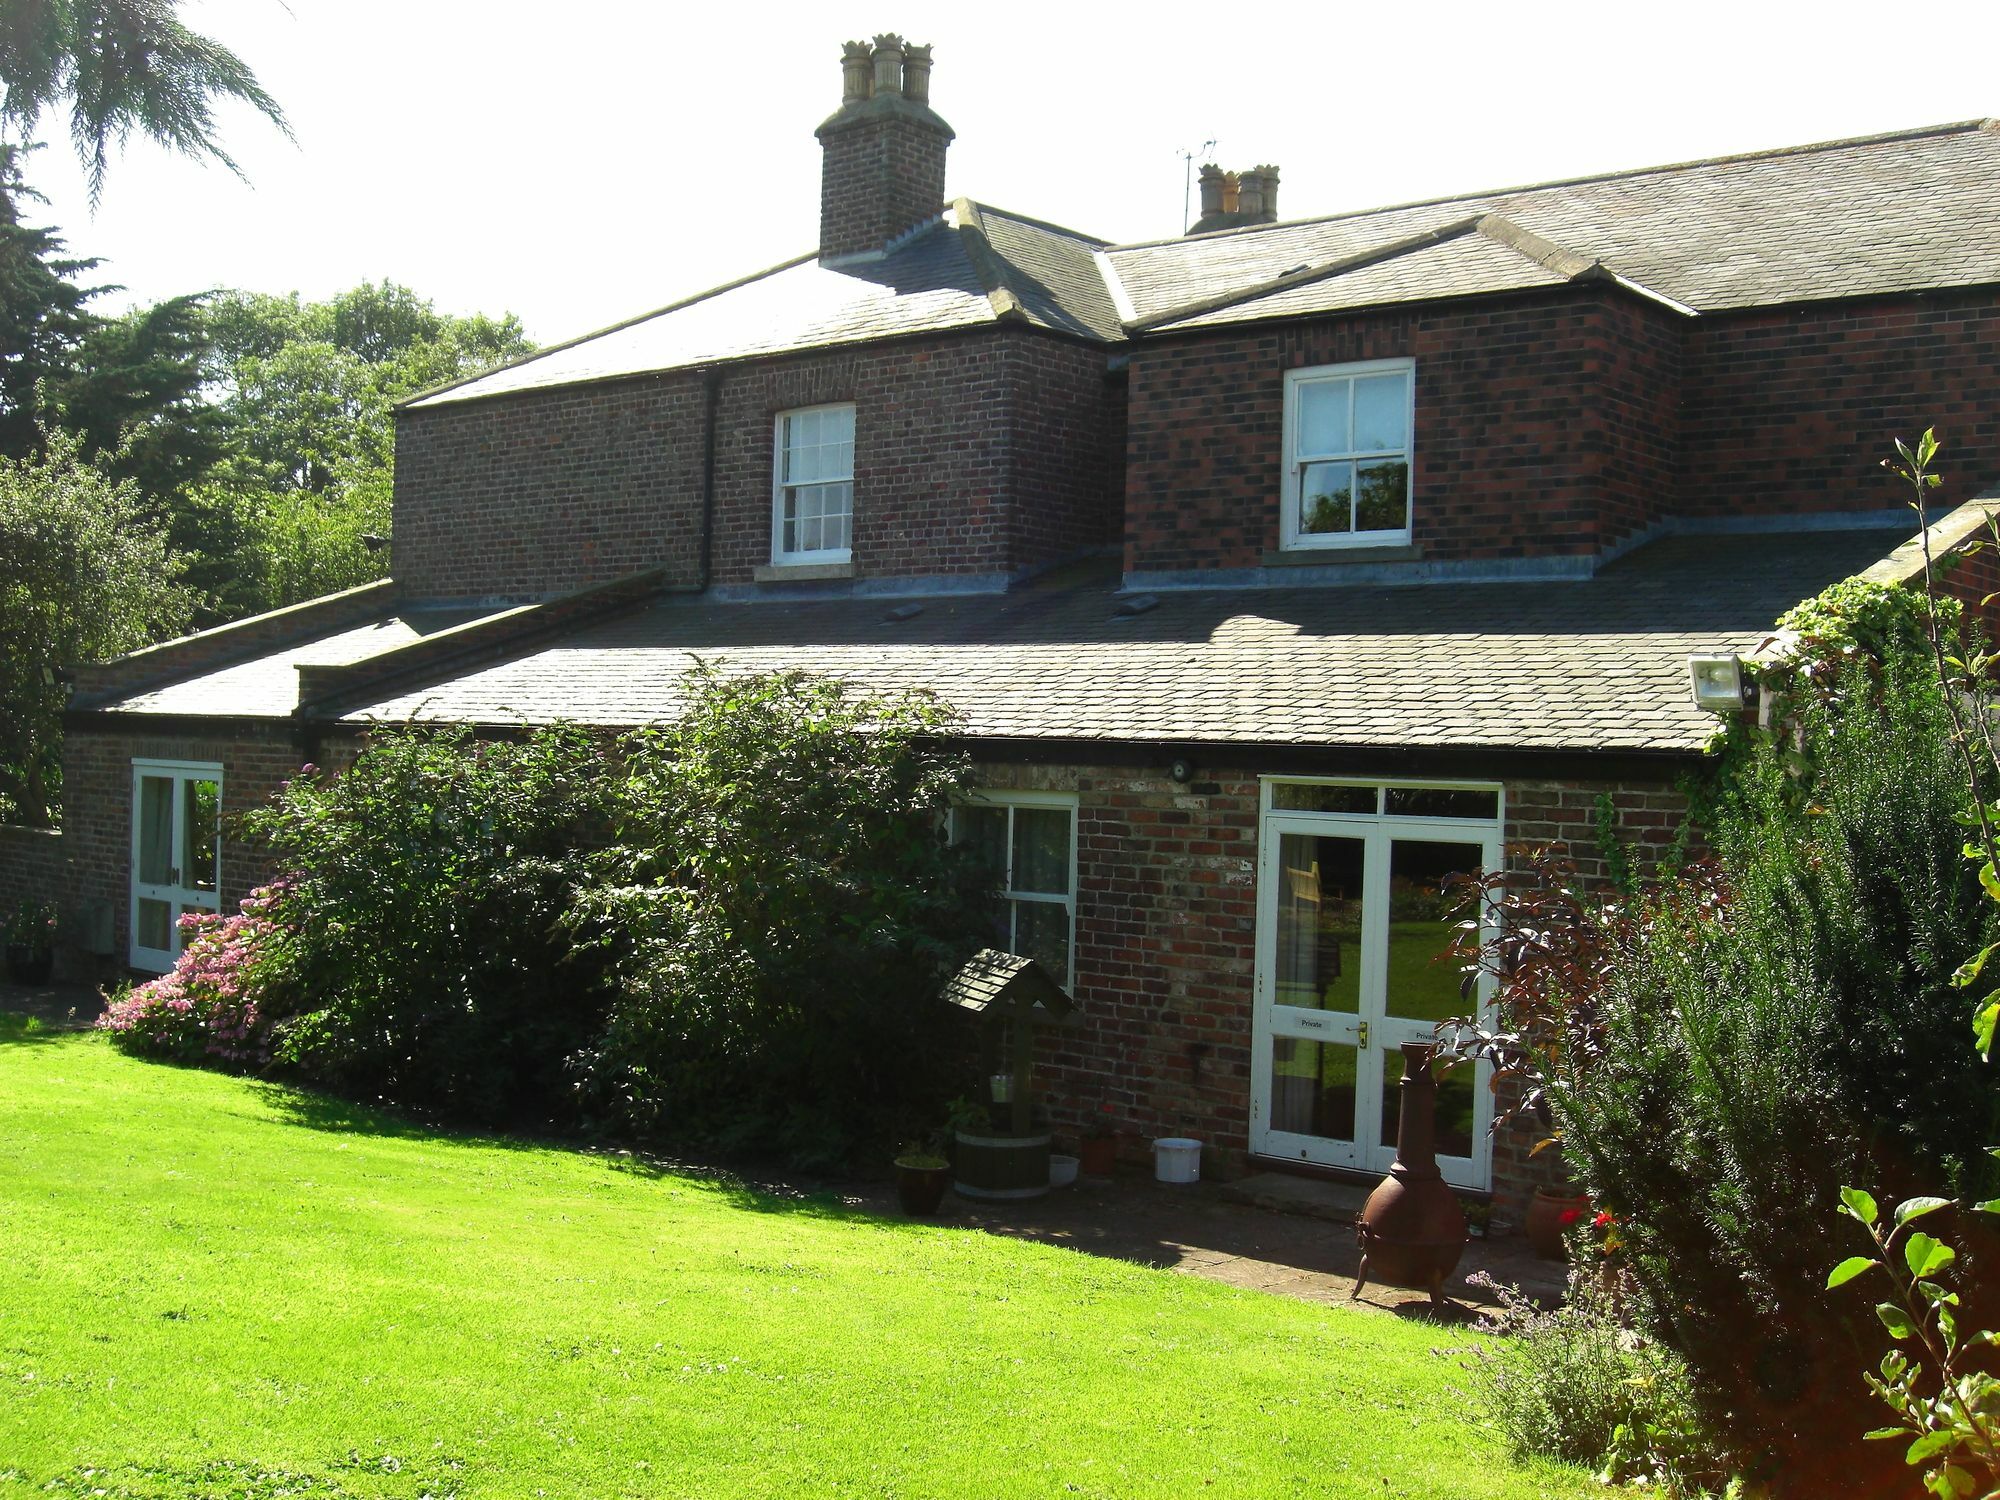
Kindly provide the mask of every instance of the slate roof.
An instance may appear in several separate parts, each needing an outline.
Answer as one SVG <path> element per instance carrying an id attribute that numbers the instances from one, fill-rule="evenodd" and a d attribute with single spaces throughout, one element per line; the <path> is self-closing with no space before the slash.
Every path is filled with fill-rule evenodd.
<path id="1" fill-rule="evenodd" d="M 870 689 L 933 689 L 959 711 L 965 736 L 1001 740 L 1570 751 L 1694 752 L 1714 725 L 1689 702 L 1685 660 L 1692 651 L 1755 648 L 1783 609 L 1886 554 L 1901 535 L 1878 529 L 1659 540 L 1583 581 L 1162 592 L 1153 610 L 1129 616 L 1112 584 L 927 599 L 911 619 L 887 618 L 904 601 L 875 599 L 736 604 L 673 595 L 504 659 L 396 693 L 347 715 L 347 719 L 528 724 L 560 719 L 624 727 L 673 716 L 688 665 L 699 657 L 730 673 L 799 669 L 838 676 Z M 296 695 L 279 692 L 297 649 L 107 706 L 127 713 L 287 714 Z"/>
<path id="2" fill-rule="evenodd" d="M 2000 123 L 1989 120 L 1698 162 L 1113 249 L 1106 254 L 1138 319 L 1147 320 L 1180 305 L 1245 289 L 1417 235 L 1493 214 L 1587 266 L 1594 264 L 1698 312 L 1927 288 L 2000 283 Z M 1270 316 L 1549 284 L 1549 270 L 1526 252 L 1498 256 L 1476 231 L 1462 231 L 1455 252 L 1423 254 L 1395 285 L 1370 286 L 1383 275 L 1329 277 L 1311 295 L 1264 299 L 1170 326 L 1194 327 Z"/>
<path id="3" fill-rule="evenodd" d="M 494 611 L 436 609 L 404 612 L 249 658 L 200 675 L 143 691 L 102 706 L 115 711 L 159 715 L 281 717 L 288 716 L 299 701 L 299 665 L 345 665 L 359 662 Z"/>
<path id="4" fill-rule="evenodd" d="M 1610 279 L 1689 314 L 1835 298 L 2000 283 L 2000 122 L 1986 120 L 1476 194 L 1200 236 L 1118 246 L 966 199 L 877 261 L 823 267 L 810 255 L 412 401 L 420 408 L 517 391 L 992 324 L 1011 320 L 1112 346 L 1153 333 Z"/>
<path id="5" fill-rule="evenodd" d="M 962 199 L 942 220 L 910 236 L 883 259 L 829 267 L 808 256 L 568 344 L 561 344 L 478 378 L 418 398 L 408 404 L 419 408 L 516 391 L 923 333 L 994 324 L 1015 316 L 1031 325 L 1102 341 L 1120 337 L 1117 313 L 1092 255 L 1104 242 Z"/>

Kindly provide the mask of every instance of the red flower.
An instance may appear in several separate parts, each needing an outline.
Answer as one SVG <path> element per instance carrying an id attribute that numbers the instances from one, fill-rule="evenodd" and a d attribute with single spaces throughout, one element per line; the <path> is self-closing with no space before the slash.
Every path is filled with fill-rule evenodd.
<path id="1" fill-rule="evenodd" d="M 1615 1216 L 1608 1211 L 1599 1211 L 1593 1221 L 1593 1227 L 1601 1230 L 1609 1227 L 1616 1222 Z"/>
<path id="2" fill-rule="evenodd" d="M 1570 1208 L 1562 1211 L 1557 1218 L 1561 1227 L 1569 1228 L 1581 1217 L 1583 1210 L 1578 1208 Z"/>

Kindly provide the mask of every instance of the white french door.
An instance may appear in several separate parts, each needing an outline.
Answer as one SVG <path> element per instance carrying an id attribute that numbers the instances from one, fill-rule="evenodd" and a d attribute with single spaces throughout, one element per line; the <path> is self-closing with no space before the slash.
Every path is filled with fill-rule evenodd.
<path id="1" fill-rule="evenodd" d="M 220 820 L 222 768 L 214 764 L 137 760 L 133 762 L 133 820 L 128 961 L 132 967 L 161 973 L 173 967 L 184 944 L 179 918 L 191 912 L 219 913 Z"/>
<path id="2" fill-rule="evenodd" d="M 1462 973 L 1454 960 L 1438 960 L 1462 918 L 1450 886 L 1453 877 L 1496 866 L 1501 856 L 1499 790 L 1489 786 L 1396 786 L 1356 783 L 1267 781 L 1261 831 L 1251 1125 L 1252 1153 L 1368 1172 L 1385 1172 L 1396 1157 L 1403 1042 L 1432 1039 L 1436 1022 L 1483 1005 L 1485 995 L 1461 996 Z M 1489 1186 L 1491 1099 L 1486 1065 L 1461 1065 L 1440 1077 L 1436 1160 L 1448 1182 L 1475 1190 Z"/>

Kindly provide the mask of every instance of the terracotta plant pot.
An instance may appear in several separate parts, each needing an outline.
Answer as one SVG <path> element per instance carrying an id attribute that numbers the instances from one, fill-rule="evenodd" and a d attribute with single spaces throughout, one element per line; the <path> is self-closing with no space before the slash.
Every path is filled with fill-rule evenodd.
<path id="1" fill-rule="evenodd" d="M 1080 1172 L 1082 1176 L 1096 1178 L 1109 1178 L 1114 1175 L 1116 1156 L 1116 1141 L 1113 1136 L 1084 1139 L 1080 1144 Z"/>
<path id="2" fill-rule="evenodd" d="M 939 1212 L 942 1199 L 953 1173 L 949 1165 L 928 1166 L 906 1165 L 899 1161 L 895 1166 L 897 1190 L 900 1206 L 907 1215 L 914 1217 L 932 1217 Z"/>
<path id="3" fill-rule="evenodd" d="M 1566 1259 L 1565 1231 L 1589 1215 L 1591 1201 L 1587 1195 L 1538 1188 L 1527 1214 L 1524 1230 L 1532 1248 L 1543 1258 Z"/>

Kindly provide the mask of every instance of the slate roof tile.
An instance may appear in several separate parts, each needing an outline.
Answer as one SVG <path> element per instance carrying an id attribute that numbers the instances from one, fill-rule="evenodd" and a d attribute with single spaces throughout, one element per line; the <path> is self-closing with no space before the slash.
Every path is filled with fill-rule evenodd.
<path id="1" fill-rule="evenodd" d="M 2000 126 L 1972 122 L 1120 247 L 967 199 L 878 261 L 826 268 L 809 256 L 413 400 L 420 408 L 505 393 L 895 337 L 992 325 L 1004 318 L 1112 345 L 1179 309 L 1206 304 L 1206 310 L 1156 325 L 1171 331 L 1271 318 L 1552 286 L 1597 265 L 1645 291 L 1696 312 L 2000 282 Z M 1444 230 L 1449 238 L 1384 255 L 1399 243 Z M 1326 268 L 1357 256 L 1368 262 L 1330 275 Z M 1302 278 L 1295 287 L 1266 287 L 1289 272 Z M 1498 220 L 1474 231 L 1463 227 L 1489 215 Z"/>
<path id="2" fill-rule="evenodd" d="M 562 718 L 623 727 L 673 716 L 689 662 L 699 657 L 732 674 L 794 669 L 831 674 L 872 690 L 931 689 L 957 709 L 965 736 L 1005 740 L 1098 740 L 1316 746 L 1442 745 L 1491 750 L 1695 751 L 1715 722 L 1689 702 L 1685 658 L 1694 651 L 1755 648 L 1785 608 L 1887 553 L 1901 534 L 1854 530 L 1763 537 L 1688 537 L 1658 541 L 1582 581 L 1166 592 L 1146 615 L 1121 618 L 1110 585 L 931 599 L 919 617 L 891 624 L 880 600 L 731 604 L 670 597 L 507 660 L 398 693 L 347 715 L 349 719 L 533 723 Z"/>

